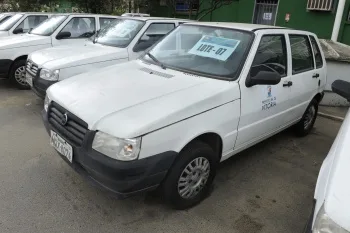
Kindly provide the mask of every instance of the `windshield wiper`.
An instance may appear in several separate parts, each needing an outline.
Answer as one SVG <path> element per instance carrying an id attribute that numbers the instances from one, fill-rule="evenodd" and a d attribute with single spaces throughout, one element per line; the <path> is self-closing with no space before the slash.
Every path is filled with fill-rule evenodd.
<path id="1" fill-rule="evenodd" d="M 166 68 L 164 64 L 162 63 L 155 57 L 149 52 L 147 52 L 146 55 L 147 55 L 154 61 L 163 69 L 165 70 Z"/>

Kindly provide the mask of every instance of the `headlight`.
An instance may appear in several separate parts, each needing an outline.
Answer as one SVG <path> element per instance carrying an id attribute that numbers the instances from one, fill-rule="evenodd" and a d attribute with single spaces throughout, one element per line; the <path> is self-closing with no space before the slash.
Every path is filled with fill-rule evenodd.
<path id="1" fill-rule="evenodd" d="M 46 112 L 48 111 L 48 107 L 51 101 L 49 97 L 48 96 L 47 94 L 44 101 L 44 108 Z"/>
<path id="2" fill-rule="evenodd" d="M 93 141 L 92 148 L 97 151 L 111 158 L 123 161 L 129 161 L 137 159 L 140 151 L 141 142 L 141 138 L 131 139 L 121 139 L 102 132 L 97 132 Z"/>
<path id="3" fill-rule="evenodd" d="M 57 81 L 59 77 L 59 70 L 55 70 L 53 71 L 46 69 L 42 69 L 40 72 L 40 78 L 45 79 L 43 80 L 53 81 Z"/>
<path id="4" fill-rule="evenodd" d="M 340 226 L 335 223 L 331 218 L 329 218 L 325 212 L 324 206 L 322 206 L 318 214 L 317 215 L 312 232 L 315 233 L 350 233 L 344 229 Z"/>

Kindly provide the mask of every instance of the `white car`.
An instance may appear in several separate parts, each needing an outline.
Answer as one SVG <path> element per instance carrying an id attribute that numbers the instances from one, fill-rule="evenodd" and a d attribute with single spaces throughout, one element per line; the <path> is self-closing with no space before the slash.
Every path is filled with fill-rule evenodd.
<path id="1" fill-rule="evenodd" d="M 96 38 L 92 41 L 86 42 L 85 46 L 79 47 L 63 46 L 45 49 L 33 53 L 28 56 L 27 77 L 27 81 L 38 96 L 44 99 L 45 97 L 47 88 L 51 85 L 57 82 L 71 77 L 75 75 L 95 69 L 115 64 L 124 62 L 138 58 L 145 50 L 155 44 L 161 38 L 180 24 L 187 21 L 182 20 L 163 18 L 138 18 L 140 17 L 126 18 L 123 17 L 118 19 L 108 27 L 99 32 Z"/>
<path id="2" fill-rule="evenodd" d="M 350 188 L 347 184 L 347 180 L 350 176 L 349 163 L 350 165 L 350 158 L 349 154 L 350 146 L 349 142 L 350 138 L 350 113 L 348 112 L 330 151 L 323 163 L 319 175 L 315 191 L 313 211 L 306 228 L 304 232 L 307 233 L 350 233 L 350 213 L 347 208 L 350 207 Z M 332 85 L 332 90 L 343 97 L 350 101 L 350 83 L 342 80 L 337 80 Z"/>
<path id="3" fill-rule="evenodd" d="M 30 87 L 26 80 L 25 73 L 27 56 L 32 52 L 46 48 L 64 45 L 84 45 L 85 41 L 96 33 L 100 28 L 104 28 L 111 21 L 117 18 L 113 16 L 86 14 L 60 14 L 51 17 L 25 35 L 19 36 L 11 36 L 3 38 L 0 38 L 0 78 L 8 78 L 21 89 L 29 89 Z M 3 24 L 5 24 L 11 20 L 10 19 Z M 4 25 L 2 24 L 0 28 Z"/>
<path id="4" fill-rule="evenodd" d="M 44 123 L 50 135 L 51 144 L 68 163 L 94 181 L 121 196 L 127 196 L 161 187 L 167 200 L 176 208 L 182 209 L 196 204 L 204 198 L 213 181 L 218 164 L 245 149 L 293 125 L 299 136 L 307 135 L 313 127 L 326 82 L 326 63 L 316 35 L 309 32 L 257 25 L 244 24 L 204 22 L 182 24 L 170 33 L 138 60 L 116 65 L 81 74 L 53 85 L 47 91 L 43 114 Z"/>
<path id="5" fill-rule="evenodd" d="M 0 25 L 13 16 L 15 13 L 0 13 Z"/>
<path id="6" fill-rule="evenodd" d="M 44 21 L 51 17 L 52 13 L 19 13 L 15 14 L 11 14 L 11 17 L 9 18 L 4 22 L 0 24 L 0 37 L 5 37 L 20 34 L 26 33 L 40 24 Z"/>

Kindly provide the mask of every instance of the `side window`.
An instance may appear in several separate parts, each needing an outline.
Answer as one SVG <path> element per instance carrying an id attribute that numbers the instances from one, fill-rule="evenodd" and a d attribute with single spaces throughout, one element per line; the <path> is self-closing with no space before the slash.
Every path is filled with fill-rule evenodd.
<path id="1" fill-rule="evenodd" d="M 323 66 L 323 61 L 321 53 L 318 45 L 315 38 L 312 36 L 310 36 L 311 43 L 313 48 L 316 65 L 316 68 L 322 68 Z"/>
<path id="2" fill-rule="evenodd" d="M 264 35 L 261 39 L 257 52 L 254 59 L 251 71 L 251 75 L 254 76 L 260 71 L 264 70 L 265 71 L 272 70 L 280 74 L 282 77 L 287 75 L 287 56 L 285 36 L 283 35 Z"/>
<path id="3" fill-rule="evenodd" d="M 47 19 L 48 19 L 48 16 L 41 16 L 37 15 L 39 16 L 29 16 L 20 23 L 15 30 L 23 30 L 23 33 L 27 33 L 30 30 L 34 28 L 40 24 Z"/>
<path id="4" fill-rule="evenodd" d="M 101 18 L 99 19 L 100 25 L 100 30 L 104 28 L 109 25 L 109 24 L 115 20 L 117 19 L 113 18 Z"/>
<path id="5" fill-rule="evenodd" d="M 311 70 L 314 68 L 313 56 L 308 36 L 304 35 L 289 35 L 291 47 L 292 57 L 292 68 L 293 74 L 296 74 Z"/>
<path id="6" fill-rule="evenodd" d="M 137 52 L 142 51 L 150 47 L 154 44 L 160 39 L 167 34 L 167 33 L 175 28 L 175 24 L 173 23 L 152 23 L 141 37 L 137 44 L 135 46 L 133 50 L 135 52 Z"/>
<path id="7" fill-rule="evenodd" d="M 88 38 L 94 35 L 95 33 L 95 18 L 88 18 L 78 17 L 76 18 L 72 18 L 68 24 L 60 31 L 63 32 L 68 32 L 72 35 L 68 39 L 79 38 Z"/>

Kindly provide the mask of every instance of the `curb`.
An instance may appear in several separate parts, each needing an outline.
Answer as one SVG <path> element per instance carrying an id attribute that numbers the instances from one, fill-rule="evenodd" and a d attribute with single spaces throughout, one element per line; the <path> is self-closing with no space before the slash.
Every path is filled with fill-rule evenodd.
<path id="1" fill-rule="evenodd" d="M 344 118 L 342 117 L 337 116 L 324 113 L 320 112 L 318 112 L 318 115 L 322 117 L 330 119 L 336 121 L 343 122 L 344 120 Z"/>

